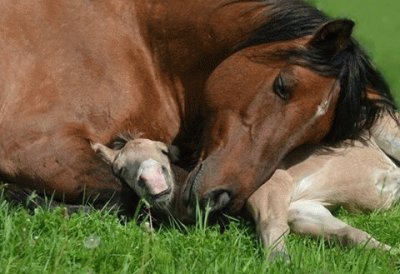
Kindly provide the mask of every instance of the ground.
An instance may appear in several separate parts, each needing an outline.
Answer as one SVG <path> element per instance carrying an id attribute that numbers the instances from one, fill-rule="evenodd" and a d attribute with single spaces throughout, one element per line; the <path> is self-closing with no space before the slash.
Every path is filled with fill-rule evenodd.
<path id="1" fill-rule="evenodd" d="M 291 263 L 278 262 L 271 264 L 265 260 L 263 250 L 255 235 L 252 225 L 243 221 L 232 220 L 227 230 L 221 233 L 219 225 L 205 228 L 201 221 L 195 226 L 184 228 L 177 225 L 164 226 L 152 233 L 145 226 L 132 222 L 122 224 L 115 215 L 99 211 L 88 215 L 83 213 L 68 216 L 62 209 L 55 210 L 39 209 L 30 215 L 26 210 L 11 207 L 4 202 L 0 206 L 0 273 L 163 273 L 309 273 L 400 273 L 400 257 L 382 251 L 368 250 L 363 247 L 344 248 L 334 242 L 328 243 L 322 240 L 291 235 L 287 241 L 291 258 Z M 391 245 L 397 245 L 400 228 L 400 207 L 396 207 L 386 212 L 351 216 L 343 211 L 339 212 L 339 216 L 353 225 L 367 230 L 380 240 Z"/>
<path id="2" fill-rule="evenodd" d="M 291 257 L 291 263 L 287 264 L 280 262 L 272 264 L 265 261 L 262 247 L 258 241 L 252 224 L 242 220 L 233 220 L 223 233 L 219 226 L 204 227 L 204 222 L 200 221 L 194 226 L 185 228 L 176 224 L 162 227 L 153 233 L 149 232 L 145 225 L 135 222 L 121 223 L 115 215 L 102 211 L 89 214 L 80 213 L 69 216 L 61 209 L 54 210 L 39 209 L 32 213 L 17 207 L 12 207 L 0 198 L 0 273 L 180 273 L 386 273 L 400 273 L 400 256 L 375 250 L 367 250 L 362 247 L 344 248 L 337 243 L 328 243 L 320 239 L 312 239 L 291 235 L 287 241 Z M 397 14 L 400 9 L 400 2 L 392 0 L 377 1 L 373 0 L 313 0 L 319 7 L 332 15 L 354 18 L 357 24 L 356 35 L 371 55 L 388 80 L 399 103 L 400 101 L 400 79 L 396 76 L 400 66 L 400 19 Z M 351 224 L 369 232 L 382 242 L 399 247 L 398 237 L 400 230 L 400 205 L 388 211 L 365 214 L 351 215 L 343 210 L 338 211 L 339 216 Z"/>

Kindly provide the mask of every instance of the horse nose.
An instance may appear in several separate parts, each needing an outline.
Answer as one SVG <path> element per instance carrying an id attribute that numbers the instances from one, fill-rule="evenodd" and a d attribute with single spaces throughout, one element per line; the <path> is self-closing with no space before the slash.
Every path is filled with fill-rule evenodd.
<path id="1" fill-rule="evenodd" d="M 145 189 L 147 193 L 151 196 L 157 196 L 167 191 L 169 187 L 168 186 L 164 178 L 158 175 L 159 174 L 150 176 L 146 174 L 143 174 L 139 176 L 139 178 L 138 183 L 141 188 Z"/>
<path id="2" fill-rule="evenodd" d="M 204 206 L 208 206 L 211 212 L 216 212 L 221 211 L 226 208 L 227 208 L 231 201 L 232 197 L 231 193 L 228 191 L 224 189 L 217 189 L 212 191 L 205 195 L 205 197 L 202 201 L 201 204 Z"/>
<path id="3" fill-rule="evenodd" d="M 155 197 L 161 196 L 170 192 L 170 188 L 164 175 L 162 171 L 162 166 L 159 164 L 152 161 L 148 163 L 146 161 L 141 167 L 141 171 L 138 178 L 138 183 L 141 188 L 144 188 L 149 195 Z"/>

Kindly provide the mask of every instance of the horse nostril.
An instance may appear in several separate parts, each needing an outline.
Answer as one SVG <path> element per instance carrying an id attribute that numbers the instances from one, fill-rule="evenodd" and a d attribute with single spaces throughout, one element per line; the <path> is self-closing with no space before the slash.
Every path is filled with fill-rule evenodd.
<path id="1" fill-rule="evenodd" d="M 146 185 L 145 181 L 142 177 L 141 175 L 138 180 L 138 186 L 143 189 L 147 186 Z"/>
<path id="2" fill-rule="evenodd" d="M 204 201 L 203 205 L 207 205 L 207 202 L 210 208 L 211 212 L 221 211 L 222 210 L 227 207 L 231 200 L 231 194 L 227 190 L 223 190 L 219 189 L 211 192 L 207 195 L 208 197 L 204 199 Z"/>

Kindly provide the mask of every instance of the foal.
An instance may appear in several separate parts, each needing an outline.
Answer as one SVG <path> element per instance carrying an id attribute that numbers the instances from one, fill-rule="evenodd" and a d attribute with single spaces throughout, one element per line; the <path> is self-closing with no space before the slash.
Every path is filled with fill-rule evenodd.
<path id="1" fill-rule="evenodd" d="M 381 145 L 385 152 L 395 158 L 400 159 L 399 148 L 395 144 L 400 141 L 400 131 L 396 123 L 389 115 L 384 115 L 371 130 L 372 136 L 368 141 L 345 141 L 340 147 L 332 148 L 317 146 L 299 149 L 288 156 L 271 178 L 248 199 L 247 206 L 255 221 L 265 247 L 274 248 L 270 258 L 287 254 L 283 238 L 291 230 L 298 234 L 321 235 L 327 238 L 337 238 L 342 244 L 356 244 L 365 243 L 367 247 L 389 250 L 390 246 L 381 243 L 365 232 L 352 227 L 333 216 L 328 210 L 341 205 L 351 211 L 357 210 L 368 211 L 388 208 L 392 203 L 400 198 L 400 170 L 380 148 L 377 143 Z M 92 144 L 92 148 L 111 166 L 116 176 L 130 185 L 140 196 L 153 195 L 155 190 L 160 193 L 180 186 L 187 174 L 182 170 L 170 165 L 169 161 L 177 159 L 178 153 L 177 149 L 149 139 L 125 139 L 122 145 L 112 149 L 98 143 Z M 152 204 L 161 207 L 157 199 L 149 199 Z M 165 179 L 159 177 L 161 168 L 163 170 Z M 168 199 L 172 198 L 173 191 L 171 190 Z M 393 147 L 387 143 L 394 143 Z M 151 165 L 145 164 L 150 161 Z"/>
<path id="2" fill-rule="evenodd" d="M 175 181 L 173 172 L 171 168 L 170 162 L 175 162 L 178 158 L 179 150 L 174 146 L 160 142 L 142 138 L 136 138 L 132 136 L 120 136 L 112 145 L 112 149 L 100 143 L 91 143 L 92 148 L 106 163 L 110 165 L 115 176 L 117 177 L 135 191 L 138 196 L 146 198 L 151 204 L 159 208 L 164 208 L 169 204 L 173 197 Z"/>
<path id="3" fill-rule="evenodd" d="M 379 242 L 367 233 L 345 223 L 332 215 L 330 209 L 341 206 L 351 211 L 369 211 L 389 208 L 396 201 L 400 199 L 400 170 L 380 148 L 384 149 L 386 153 L 399 160 L 400 129 L 394 120 L 388 115 L 384 115 L 376 123 L 371 131 L 372 137 L 366 141 L 343 142 L 340 147 L 332 148 L 316 146 L 299 149 L 288 156 L 271 178 L 255 192 L 247 201 L 247 207 L 254 219 L 263 243 L 266 248 L 271 248 L 270 259 L 278 255 L 287 257 L 284 237 L 291 231 L 300 234 L 316 236 L 323 236 L 328 239 L 335 238 L 344 245 L 354 245 L 364 243 L 367 247 L 388 250 L 392 247 Z"/>

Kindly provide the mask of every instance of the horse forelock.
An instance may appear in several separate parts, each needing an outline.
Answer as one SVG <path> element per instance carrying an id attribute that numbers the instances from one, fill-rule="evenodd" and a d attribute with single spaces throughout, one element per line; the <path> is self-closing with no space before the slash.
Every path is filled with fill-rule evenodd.
<path id="1" fill-rule="evenodd" d="M 275 52 L 272 57 L 285 59 L 294 64 L 306 67 L 324 76 L 335 77 L 340 81 L 340 92 L 331 129 L 324 141 L 334 143 L 347 139 L 359 138 L 362 130 L 369 129 L 383 110 L 393 113 L 396 107 L 388 85 L 381 74 L 374 66 L 367 55 L 355 40 L 351 39 L 346 48 L 334 56 L 327 56 L 322 52 L 313 48 L 296 48 Z M 256 45 L 281 41 L 287 41 L 304 37 L 312 34 L 325 23 L 329 21 L 329 17 L 319 10 L 300 0 L 286 0 L 280 1 L 268 0 L 264 3 L 270 6 L 268 20 L 251 34 L 249 38 L 238 46 L 237 50 Z M 373 102 L 367 99 L 367 88 L 371 88 L 382 98 Z M 391 115 L 396 119 L 395 115 Z"/>

